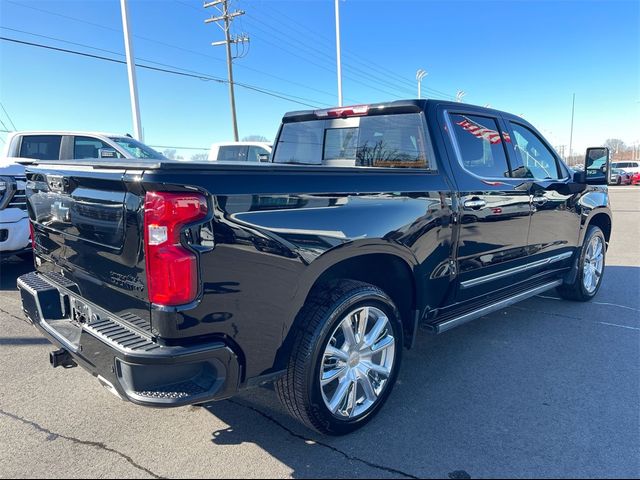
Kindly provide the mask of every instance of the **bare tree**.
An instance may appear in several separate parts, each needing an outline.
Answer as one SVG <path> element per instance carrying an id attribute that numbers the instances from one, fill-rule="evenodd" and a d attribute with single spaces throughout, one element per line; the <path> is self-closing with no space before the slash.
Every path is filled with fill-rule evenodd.
<path id="1" fill-rule="evenodd" d="M 191 156 L 191 161 L 204 161 L 208 160 L 208 153 L 196 153 Z"/>
<path id="2" fill-rule="evenodd" d="M 613 138 L 611 139 L 607 139 L 604 143 L 605 147 L 606 146 L 610 149 L 612 153 L 620 153 L 624 152 L 627 148 L 627 147 L 624 141 L 620 139 Z"/>
<path id="3" fill-rule="evenodd" d="M 176 159 L 176 149 L 164 149 L 162 153 L 167 159 L 174 160 Z"/>
<path id="4" fill-rule="evenodd" d="M 265 137 L 261 135 L 250 135 L 242 138 L 242 141 L 251 142 L 269 142 L 269 140 Z"/>

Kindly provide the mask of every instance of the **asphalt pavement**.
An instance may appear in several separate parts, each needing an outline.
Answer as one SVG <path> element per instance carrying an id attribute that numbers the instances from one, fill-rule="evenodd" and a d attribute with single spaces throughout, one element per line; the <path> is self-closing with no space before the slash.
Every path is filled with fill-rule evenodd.
<path id="1" fill-rule="evenodd" d="M 51 369 L 47 356 L 52 347 L 24 319 L 15 285 L 16 277 L 33 269 L 29 263 L 11 259 L 0 264 L 0 477 L 156 477 L 389 478 L 441 477 L 458 478 L 507 477 L 597 477 L 640 478 L 640 191 L 640 187 L 615 187 L 611 189 L 614 225 L 603 286 L 595 300 L 584 304 L 559 300 L 553 290 L 436 337 L 423 333 L 415 349 L 406 352 L 397 386 L 382 412 L 365 428 L 344 438 L 323 437 L 309 431 L 288 416 L 269 387 L 261 387 L 211 406 L 160 410 L 144 408 L 120 401 L 82 369 Z"/>

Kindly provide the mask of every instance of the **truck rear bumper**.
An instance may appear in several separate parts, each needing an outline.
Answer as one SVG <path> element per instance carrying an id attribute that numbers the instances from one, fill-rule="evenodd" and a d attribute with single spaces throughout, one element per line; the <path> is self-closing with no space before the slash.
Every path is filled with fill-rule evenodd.
<path id="1" fill-rule="evenodd" d="M 119 397 L 137 404 L 155 407 L 173 407 L 206 402 L 230 397 L 238 391 L 240 369 L 237 357 L 231 349 L 221 341 L 204 343 L 191 346 L 163 346 L 108 312 L 85 301 L 72 290 L 64 277 L 54 280 L 49 276 L 33 272 L 19 277 L 18 282 L 24 312 L 29 320 L 55 345 L 69 352 L 74 361 L 98 378 L 100 382 Z"/>

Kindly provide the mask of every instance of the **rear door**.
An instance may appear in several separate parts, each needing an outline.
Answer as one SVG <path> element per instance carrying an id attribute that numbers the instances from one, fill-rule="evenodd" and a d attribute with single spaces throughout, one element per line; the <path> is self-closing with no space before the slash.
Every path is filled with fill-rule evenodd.
<path id="1" fill-rule="evenodd" d="M 522 268 L 528 260 L 527 239 L 530 217 L 529 191 L 522 180 L 512 176 L 507 146 L 511 139 L 503 130 L 500 118 L 485 111 L 466 107 L 458 109 L 443 109 L 439 115 L 447 141 L 454 176 L 459 192 L 460 201 L 458 255 L 459 284 L 458 301 L 466 301 L 489 294 L 527 278 Z"/>
<path id="2" fill-rule="evenodd" d="M 579 189 L 572 185 L 573 180 L 569 172 L 563 165 L 559 157 L 545 139 L 530 125 L 518 118 L 505 118 L 512 141 L 510 147 L 514 154 L 514 173 L 529 183 L 529 191 L 532 203 L 532 214 L 527 243 L 533 260 L 542 259 L 550 259 L 549 268 L 555 268 L 568 265 L 571 255 L 578 244 L 581 218 L 577 203 L 580 195 Z"/>

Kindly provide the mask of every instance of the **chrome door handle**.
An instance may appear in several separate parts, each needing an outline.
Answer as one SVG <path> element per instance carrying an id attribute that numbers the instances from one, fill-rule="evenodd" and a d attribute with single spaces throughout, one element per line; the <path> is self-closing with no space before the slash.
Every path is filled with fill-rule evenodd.
<path id="1" fill-rule="evenodd" d="M 536 205 L 542 206 L 548 202 L 548 199 L 545 197 L 533 197 L 532 200 L 532 202 Z"/>
<path id="2" fill-rule="evenodd" d="M 486 206 L 486 202 L 485 201 L 480 199 L 475 199 L 477 200 L 468 200 L 464 202 L 464 208 L 471 209 L 477 209 L 475 210 L 482 208 Z"/>

